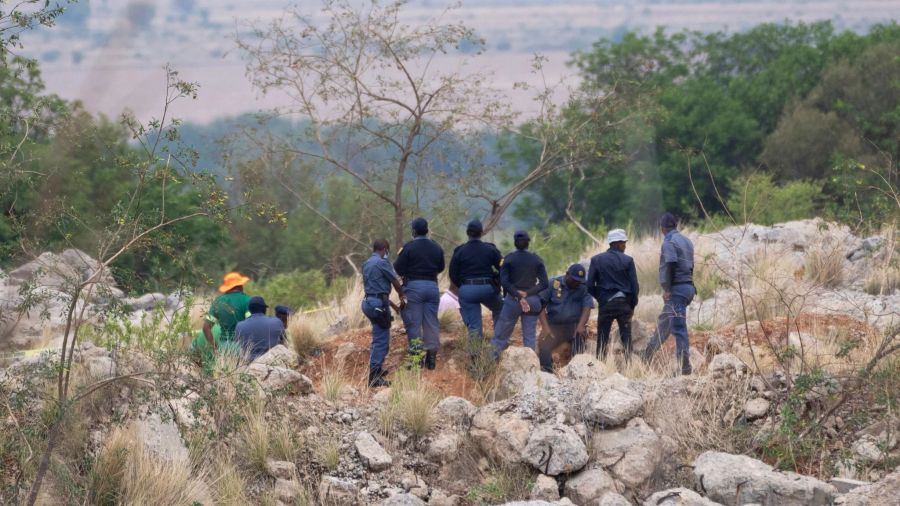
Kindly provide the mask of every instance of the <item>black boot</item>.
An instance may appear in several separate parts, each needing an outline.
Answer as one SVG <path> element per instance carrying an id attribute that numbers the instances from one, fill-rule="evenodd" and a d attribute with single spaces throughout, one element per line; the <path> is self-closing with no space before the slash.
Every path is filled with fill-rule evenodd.
<path id="1" fill-rule="evenodd" d="M 681 375 L 688 375 L 692 374 L 692 368 L 689 355 L 686 354 L 681 357 Z"/>
<path id="2" fill-rule="evenodd" d="M 434 370 L 436 366 L 436 357 L 437 351 L 428 351 L 425 356 L 424 363 L 425 368 L 429 370 Z"/>
<path id="3" fill-rule="evenodd" d="M 381 367 L 376 368 L 370 368 L 369 374 L 368 385 L 373 388 L 390 386 L 391 382 L 384 378 L 385 372 Z"/>

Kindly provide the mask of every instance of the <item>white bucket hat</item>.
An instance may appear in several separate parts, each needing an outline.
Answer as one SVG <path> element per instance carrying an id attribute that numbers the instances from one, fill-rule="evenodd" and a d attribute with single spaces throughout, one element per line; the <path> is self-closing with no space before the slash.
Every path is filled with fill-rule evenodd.
<path id="1" fill-rule="evenodd" d="M 614 229 L 609 232 L 607 238 L 607 243 L 610 244 L 614 242 L 626 242 L 628 239 L 625 230 L 621 229 Z"/>

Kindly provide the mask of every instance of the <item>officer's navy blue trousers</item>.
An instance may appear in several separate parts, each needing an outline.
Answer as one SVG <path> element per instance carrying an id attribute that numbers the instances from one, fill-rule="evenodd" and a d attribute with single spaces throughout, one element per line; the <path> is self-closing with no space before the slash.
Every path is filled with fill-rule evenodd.
<path id="1" fill-rule="evenodd" d="M 407 306 L 401 313 L 407 333 L 409 344 L 409 349 L 413 351 L 423 347 L 427 351 L 439 351 L 439 328 L 438 313 L 440 293 L 437 283 L 433 281 L 423 280 L 411 280 L 405 285 L 404 290 L 407 297 Z"/>
<path id="2" fill-rule="evenodd" d="M 468 330 L 469 336 L 477 336 L 483 339 L 482 306 L 483 305 L 491 311 L 495 327 L 500 316 L 503 300 L 492 284 L 464 284 L 459 289 L 458 298 L 462 318 Z"/>
<path id="3" fill-rule="evenodd" d="M 391 311 L 389 304 L 384 303 L 381 299 L 374 297 L 364 298 L 361 307 L 362 311 L 369 319 L 372 324 L 372 343 L 370 353 L 370 370 L 382 367 L 384 361 L 389 351 L 390 335 L 390 329 L 383 327 L 373 321 L 379 317 L 378 309 L 385 311 Z"/>
<path id="4" fill-rule="evenodd" d="M 665 303 L 662 311 L 658 318 L 656 331 L 645 351 L 645 356 L 650 357 L 656 352 L 667 339 L 670 334 L 674 335 L 676 340 L 676 355 L 680 361 L 684 357 L 689 356 L 689 342 L 686 315 L 687 306 L 691 303 L 696 292 L 692 285 L 685 284 L 672 286 L 670 300 Z"/>
<path id="5" fill-rule="evenodd" d="M 506 295 L 504 299 L 503 304 L 499 318 L 495 323 L 494 334 L 492 341 L 495 358 L 508 347 L 510 337 L 515 327 L 516 322 L 521 319 L 522 326 L 523 342 L 524 346 L 536 350 L 536 327 L 538 319 L 538 315 L 529 315 L 523 314 L 519 301 L 510 295 Z"/>

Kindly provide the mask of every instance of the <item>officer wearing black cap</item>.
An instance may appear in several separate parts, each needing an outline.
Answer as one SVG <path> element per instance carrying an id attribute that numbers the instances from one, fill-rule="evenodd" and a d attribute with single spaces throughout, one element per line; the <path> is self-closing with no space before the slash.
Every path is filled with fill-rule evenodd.
<path id="1" fill-rule="evenodd" d="M 468 223 L 466 231 L 469 241 L 455 248 L 449 266 L 449 276 L 458 296 L 462 318 L 468 329 L 469 337 L 483 337 L 481 306 L 483 305 L 491 311 L 494 324 L 498 319 L 503 303 L 500 293 L 499 275 L 503 256 L 494 244 L 482 241 L 483 227 L 479 220 L 473 220 Z"/>
<path id="2" fill-rule="evenodd" d="M 275 317 L 282 321 L 283 324 L 287 329 L 288 321 L 292 313 L 292 312 L 288 306 L 284 305 L 275 305 Z"/>
<path id="3" fill-rule="evenodd" d="M 520 230 L 514 233 L 514 242 L 516 250 L 505 257 L 501 268 L 500 279 L 501 285 L 506 293 L 499 318 L 495 325 L 495 332 L 492 342 L 495 357 L 499 357 L 500 353 L 508 346 L 510 337 L 517 321 L 521 318 L 522 323 L 523 345 L 536 350 L 536 327 L 541 307 L 541 302 L 538 294 L 549 286 L 546 270 L 543 260 L 537 255 L 527 250 L 530 244 L 530 237 L 526 231 Z"/>
<path id="4" fill-rule="evenodd" d="M 284 325 L 278 318 L 266 316 L 267 304 L 262 296 L 254 296 L 249 299 L 248 308 L 250 316 L 237 324 L 235 331 L 236 338 L 248 360 L 252 361 L 264 354 L 270 349 L 284 341 L 285 333 Z"/>
<path id="5" fill-rule="evenodd" d="M 438 313 L 440 293 L 436 277 L 445 269 L 444 252 L 438 244 L 427 237 L 429 229 L 427 221 L 420 217 L 411 221 L 413 240 L 406 243 L 400 251 L 394 265 L 395 271 L 403 280 L 403 285 L 407 300 L 407 304 L 401 315 L 406 328 L 410 352 L 417 352 L 419 346 L 423 345 L 426 353 L 422 364 L 428 369 L 434 369 L 439 345 L 439 330 Z"/>
<path id="6" fill-rule="evenodd" d="M 573 264 L 568 269 L 565 275 L 550 279 L 550 286 L 539 294 L 544 308 L 540 315 L 542 327 L 542 338 L 539 349 L 539 357 L 542 370 L 553 373 L 552 352 L 565 343 L 571 346 L 571 355 L 583 352 L 586 333 L 586 325 L 594 304 L 585 284 L 586 276 L 585 268 L 580 264 Z"/>

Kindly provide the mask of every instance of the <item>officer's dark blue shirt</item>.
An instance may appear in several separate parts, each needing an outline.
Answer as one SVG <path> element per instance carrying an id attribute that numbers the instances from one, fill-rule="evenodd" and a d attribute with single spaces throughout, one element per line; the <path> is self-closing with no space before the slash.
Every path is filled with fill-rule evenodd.
<path id="1" fill-rule="evenodd" d="M 500 274 L 501 286 L 511 295 L 518 299 L 517 291 L 521 290 L 530 295 L 534 295 L 546 289 L 549 285 L 546 269 L 543 260 L 537 255 L 526 250 L 517 250 L 507 255 L 503 261 Z"/>
<path id="2" fill-rule="evenodd" d="M 659 280 L 663 289 L 667 291 L 671 290 L 672 285 L 681 284 L 691 284 L 694 262 L 694 248 L 691 241 L 677 230 L 672 230 L 665 234 L 661 249 L 659 273 Z"/>
<path id="3" fill-rule="evenodd" d="M 638 302 L 639 288 L 635 264 L 633 258 L 614 248 L 591 258 L 587 281 L 588 290 L 597 299 L 600 306 L 604 306 L 609 300 L 619 292 L 623 293 L 631 306 L 635 307 Z"/>
<path id="4" fill-rule="evenodd" d="M 363 265 L 362 270 L 365 295 L 372 296 L 389 295 L 391 291 L 391 283 L 397 276 L 390 262 L 376 253 L 374 253 L 366 261 Z"/>
<path id="5" fill-rule="evenodd" d="M 543 305 L 547 313 L 548 321 L 554 324 L 561 324 L 576 323 L 580 320 L 583 308 L 594 308 L 594 302 L 585 283 L 580 283 L 575 289 L 567 287 L 564 276 L 549 279 L 550 286 L 539 294 Z"/>
<path id="6" fill-rule="evenodd" d="M 437 275 L 445 269 L 444 253 L 441 247 L 434 241 L 424 236 L 419 236 L 405 244 L 399 253 L 394 265 L 396 273 L 406 281 L 419 280 L 437 281 Z"/>
<path id="7" fill-rule="evenodd" d="M 451 258 L 449 269 L 450 281 L 459 288 L 467 279 L 493 278 L 499 274 L 503 257 L 494 244 L 471 238 L 469 241 L 456 247 Z"/>
<path id="8" fill-rule="evenodd" d="M 282 322 L 278 318 L 267 316 L 262 313 L 255 313 L 246 319 L 238 323 L 235 331 L 235 335 L 243 350 L 251 361 L 266 353 L 271 348 L 283 342 L 285 330 Z"/>

